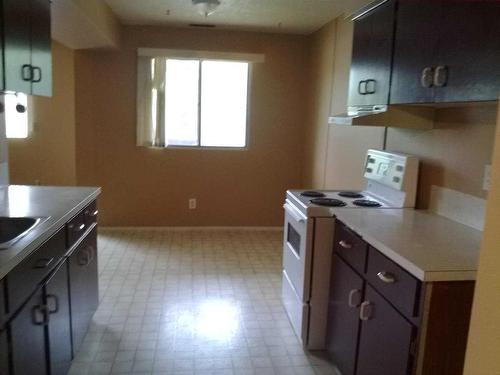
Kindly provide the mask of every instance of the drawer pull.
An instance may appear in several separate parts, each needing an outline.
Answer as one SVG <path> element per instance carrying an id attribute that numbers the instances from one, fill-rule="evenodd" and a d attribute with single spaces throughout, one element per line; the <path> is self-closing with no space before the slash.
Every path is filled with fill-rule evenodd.
<path id="1" fill-rule="evenodd" d="M 93 217 L 96 217 L 98 215 L 99 211 L 97 210 L 95 210 L 92 214 Z"/>
<path id="2" fill-rule="evenodd" d="M 59 310 L 59 301 L 57 296 L 52 294 L 48 294 L 46 297 L 47 305 L 47 312 L 50 314 L 54 314 L 58 312 Z M 53 301 L 53 304 L 51 305 L 50 306 L 50 301 Z"/>
<path id="3" fill-rule="evenodd" d="M 358 307 L 361 301 L 361 291 L 358 289 L 354 289 L 349 292 L 348 302 L 348 306 L 352 308 Z M 356 300 L 355 298 L 356 296 Z"/>
<path id="4" fill-rule="evenodd" d="M 342 241 L 339 241 L 339 244 L 342 248 L 347 249 L 351 249 L 352 247 L 353 246 L 344 240 L 340 240 Z"/>
<path id="5" fill-rule="evenodd" d="M 48 324 L 47 314 L 45 305 L 37 305 L 32 308 L 31 313 L 32 323 L 35 325 L 43 326 Z"/>
<path id="6" fill-rule="evenodd" d="M 369 320 L 372 316 L 372 306 L 370 302 L 368 301 L 363 301 L 365 302 L 361 303 L 360 312 L 359 314 L 360 320 L 365 321 Z"/>
<path id="7" fill-rule="evenodd" d="M 54 261 L 54 257 L 50 258 L 43 258 L 36 261 L 34 268 L 37 269 L 42 269 L 46 268 Z"/>
<path id="8" fill-rule="evenodd" d="M 394 275 L 388 272 L 382 271 L 377 273 L 378 278 L 385 283 L 392 283 L 396 282 L 396 279 Z"/>

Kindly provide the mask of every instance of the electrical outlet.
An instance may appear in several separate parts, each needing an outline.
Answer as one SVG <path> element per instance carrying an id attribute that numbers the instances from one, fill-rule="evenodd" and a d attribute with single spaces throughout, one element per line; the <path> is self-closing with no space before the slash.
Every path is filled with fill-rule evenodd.
<path id="1" fill-rule="evenodd" d="M 484 170 L 483 183 L 483 190 L 488 191 L 490 190 L 491 178 L 491 165 L 486 165 Z"/>
<path id="2" fill-rule="evenodd" d="M 190 198 L 188 201 L 188 205 L 189 209 L 196 209 L 197 205 L 197 201 L 196 198 Z"/>

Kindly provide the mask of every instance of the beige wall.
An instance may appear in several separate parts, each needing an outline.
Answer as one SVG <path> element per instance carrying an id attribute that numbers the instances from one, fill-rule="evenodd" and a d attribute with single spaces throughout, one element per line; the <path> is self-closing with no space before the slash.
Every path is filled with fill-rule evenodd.
<path id="1" fill-rule="evenodd" d="M 122 48 L 116 51 L 76 51 L 77 155 L 77 179 L 79 184 L 103 186 L 100 204 L 103 225 L 145 225 L 211 226 L 224 225 L 281 225 L 283 196 L 286 188 L 300 186 L 303 154 L 303 133 L 307 84 L 307 37 L 209 30 L 175 29 L 148 27 L 125 27 L 122 34 Z M 179 149 L 148 149 L 135 146 L 136 122 L 136 67 L 138 47 L 193 49 L 264 53 L 265 63 L 254 65 L 252 74 L 250 106 L 250 135 L 248 151 Z M 198 210 L 188 210 L 188 198 L 198 198 Z"/>
<path id="2" fill-rule="evenodd" d="M 500 361 L 499 357 L 500 349 L 500 274 L 499 270 L 500 266 L 500 210 L 500 107 L 497 119 L 496 135 L 494 137 L 496 146 L 493 158 L 492 171 L 492 183 L 487 204 L 486 224 L 481 248 L 480 257 L 471 322 L 464 374 L 469 375 L 483 375 L 500 374 Z"/>
<path id="3" fill-rule="evenodd" d="M 434 129 L 430 130 L 409 130 L 393 128 L 389 128 L 387 139 L 387 149 L 404 152 L 416 155 L 421 159 L 417 205 L 420 208 L 427 208 L 429 204 L 431 185 L 442 186 L 479 197 L 486 198 L 486 192 L 482 189 L 485 164 L 491 164 L 496 120 L 496 105 L 485 106 L 477 105 L 472 107 L 438 109 Z"/>
<path id="4" fill-rule="evenodd" d="M 75 121 L 74 56 L 73 51 L 56 42 L 52 44 L 53 62 L 53 94 L 52 98 L 33 97 L 30 112 L 30 116 L 33 123 L 33 133 L 28 139 L 15 139 L 9 140 L 9 156 L 10 184 L 34 184 L 38 182 L 43 185 L 75 185 L 76 181 L 75 150 Z"/>
<path id="5" fill-rule="evenodd" d="M 327 128 L 326 123 L 330 110 L 330 100 L 334 68 L 334 59 L 336 28 L 336 22 L 332 21 L 310 36 L 310 51 L 309 60 L 310 82 L 308 100 L 308 115 L 305 138 L 304 171 L 304 186 L 311 188 L 317 188 L 324 186 L 325 161 L 327 146 Z"/>

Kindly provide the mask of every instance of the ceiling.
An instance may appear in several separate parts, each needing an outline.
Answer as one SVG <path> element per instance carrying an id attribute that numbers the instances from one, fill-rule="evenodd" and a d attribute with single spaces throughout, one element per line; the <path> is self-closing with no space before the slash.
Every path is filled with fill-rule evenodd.
<path id="1" fill-rule="evenodd" d="M 309 34 L 315 31 L 334 18 L 345 12 L 351 12 L 369 1 L 363 0 L 221 0 L 221 4 L 215 13 L 206 18 L 198 13 L 190 0 L 105 0 L 122 23 L 134 25 L 154 25 L 187 26 L 192 23 L 214 24 L 218 28 L 268 32 L 300 34 Z"/>

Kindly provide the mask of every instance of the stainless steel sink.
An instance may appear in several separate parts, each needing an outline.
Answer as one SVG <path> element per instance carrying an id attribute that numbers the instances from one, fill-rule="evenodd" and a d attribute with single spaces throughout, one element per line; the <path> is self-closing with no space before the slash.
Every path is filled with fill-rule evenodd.
<path id="1" fill-rule="evenodd" d="M 36 217 L 0 217 L 0 249 L 8 249 L 16 242 L 28 233 L 46 218 Z"/>

